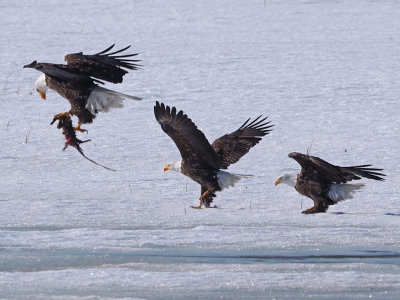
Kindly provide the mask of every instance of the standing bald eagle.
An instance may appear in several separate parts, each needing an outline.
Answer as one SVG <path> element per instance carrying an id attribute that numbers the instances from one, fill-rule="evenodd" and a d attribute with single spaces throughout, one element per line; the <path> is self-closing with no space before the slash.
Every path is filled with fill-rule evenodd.
<path id="1" fill-rule="evenodd" d="M 43 99 L 46 99 L 46 93 L 47 89 L 51 89 L 55 91 L 70 102 L 72 109 L 68 112 L 62 113 L 55 115 L 55 119 L 59 119 L 63 115 L 76 115 L 79 121 L 77 125 L 74 129 L 82 132 L 80 124 L 92 123 L 96 115 L 100 111 L 107 112 L 111 108 L 123 107 L 122 101 L 125 99 L 142 100 L 140 98 L 120 93 L 100 87 L 98 84 L 104 84 L 101 80 L 113 83 L 122 83 L 123 77 L 127 72 L 125 69 L 135 70 L 139 68 L 138 60 L 128 59 L 138 54 L 115 55 L 128 49 L 130 46 L 114 52 L 108 53 L 114 46 L 114 44 L 106 49 L 94 55 L 85 55 L 81 52 L 77 53 L 69 54 L 65 56 L 66 65 L 61 64 L 41 63 L 34 61 L 30 64 L 24 66 L 24 68 L 33 68 L 44 73 L 39 77 L 35 83 L 35 89 Z"/>
<path id="2" fill-rule="evenodd" d="M 292 186 L 301 194 L 310 198 L 314 201 L 314 206 L 301 213 L 310 214 L 322 212 L 326 212 L 329 206 L 341 201 L 353 198 L 353 194 L 365 184 L 347 184 L 348 181 L 355 180 L 359 180 L 363 177 L 376 180 L 383 181 L 385 175 L 378 172 L 384 169 L 369 168 L 372 165 L 363 165 L 347 167 L 342 167 L 333 165 L 317 157 L 316 157 L 295 152 L 291 152 L 288 156 L 296 160 L 301 165 L 302 169 L 300 175 L 292 174 L 285 174 L 281 176 L 275 181 L 275 185 L 282 183 Z"/>
<path id="3" fill-rule="evenodd" d="M 249 175 L 232 174 L 220 169 L 227 169 L 229 165 L 235 163 L 253 147 L 260 141 L 263 136 L 269 134 L 273 125 L 267 125 L 271 122 L 265 122 L 266 118 L 258 117 L 249 124 L 250 118 L 237 130 L 229 134 L 224 135 L 216 140 L 210 145 L 204 134 L 200 131 L 188 116 L 181 111 L 177 112 L 175 107 L 171 108 L 157 101 L 154 110 L 155 116 L 163 131 L 169 135 L 175 143 L 181 154 L 183 160 L 168 164 L 164 167 L 164 171 L 169 170 L 173 170 L 182 173 L 201 185 L 200 205 L 192 208 L 210 207 L 216 192 L 234 185 L 241 178 L 249 177 Z"/>

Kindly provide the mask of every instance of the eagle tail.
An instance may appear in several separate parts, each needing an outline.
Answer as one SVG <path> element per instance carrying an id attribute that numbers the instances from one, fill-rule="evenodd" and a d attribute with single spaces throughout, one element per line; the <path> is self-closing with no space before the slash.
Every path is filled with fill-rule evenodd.
<path id="1" fill-rule="evenodd" d="M 245 178 L 247 179 L 255 177 L 253 176 L 255 175 L 247 174 L 232 174 L 234 175 L 240 178 L 240 179 Z"/>
<path id="2" fill-rule="evenodd" d="M 359 190 L 365 185 L 363 184 L 332 184 L 329 189 L 328 194 L 327 196 L 335 203 L 353 198 L 354 193 Z"/>
<path id="3" fill-rule="evenodd" d="M 224 171 L 219 170 L 217 173 L 217 175 L 218 185 L 219 185 L 221 189 L 232 187 L 235 185 L 238 180 L 245 178 L 252 178 L 253 176 L 254 175 L 235 174 Z"/>
<path id="4" fill-rule="evenodd" d="M 100 87 L 96 87 L 91 93 L 87 101 L 86 105 L 86 109 L 88 109 L 93 116 L 98 112 L 108 112 L 112 108 L 119 108 L 123 107 L 123 100 L 127 99 L 134 100 L 141 100 L 141 98 L 121 93 L 115 91 Z"/>
<path id="5" fill-rule="evenodd" d="M 111 95 L 115 95 L 115 96 L 138 101 L 142 100 L 142 98 L 135 96 L 130 95 L 118 92 L 112 90 L 104 89 L 106 88 L 97 87 L 106 91 L 103 91 Z"/>

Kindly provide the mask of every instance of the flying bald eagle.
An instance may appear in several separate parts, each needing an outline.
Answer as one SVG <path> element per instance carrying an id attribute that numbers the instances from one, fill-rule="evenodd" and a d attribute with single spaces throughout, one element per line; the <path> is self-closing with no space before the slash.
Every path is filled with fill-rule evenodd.
<path id="1" fill-rule="evenodd" d="M 365 185 L 363 184 L 346 184 L 352 180 L 359 180 L 363 177 L 376 180 L 383 181 L 385 175 L 378 172 L 384 169 L 370 168 L 371 165 L 364 165 L 345 167 L 335 166 L 317 157 L 294 152 L 287 155 L 298 162 L 302 168 L 300 174 L 285 174 L 281 176 L 275 181 L 275 186 L 280 183 L 284 183 L 293 187 L 301 194 L 310 198 L 314 201 L 314 206 L 301 213 L 310 214 L 324 212 L 328 209 L 329 205 L 333 205 L 340 201 L 352 199 L 355 192 Z"/>
<path id="2" fill-rule="evenodd" d="M 234 185 L 241 178 L 251 177 L 251 175 L 247 175 L 233 174 L 220 169 L 227 169 L 229 165 L 235 163 L 243 156 L 265 136 L 270 132 L 273 125 L 269 125 L 270 122 L 266 122 L 267 117 L 263 118 L 260 116 L 250 122 L 250 118 L 237 130 L 229 134 L 224 135 L 216 140 L 210 145 L 204 134 L 200 131 L 188 116 L 181 111 L 177 112 L 175 107 L 170 107 L 156 101 L 154 108 L 155 118 L 161 126 L 162 130 L 170 136 L 178 148 L 182 156 L 182 160 L 168 164 L 164 167 L 164 171 L 173 170 L 182 173 L 201 185 L 200 205 L 191 207 L 200 209 L 204 205 L 207 209 L 214 198 L 216 192 Z"/>
<path id="3" fill-rule="evenodd" d="M 71 108 L 70 112 L 61 113 L 54 116 L 57 120 L 63 115 L 77 115 L 79 123 L 73 129 L 83 132 L 84 130 L 80 128 L 81 124 L 92 123 L 96 115 L 99 111 L 106 112 L 111 108 L 123 107 L 122 101 L 125 99 L 142 100 L 140 98 L 120 93 L 99 86 L 104 81 L 115 83 L 122 83 L 124 75 L 128 72 L 124 69 L 135 70 L 140 66 L 136 64 L 139 60 L 129 59 L 137 54 L 114 55 L 127 50 L 130 46 L 124 48 L 107 54 L 115 45 L 111 45 L 110 47 L 94 55 L 84 55 L 82 52 L 69 54 L 64 57 L 67 64 L 38 63 L 36 60 L 29 64 L 24 66 L 24 68 L 33 68 L 44 73 L 39 77 L 35 83 L 35 89 L 43 99 L 46 99 L 46 93 L 47 89 L 51 89 L 55 91 L 70 102 Z"/>

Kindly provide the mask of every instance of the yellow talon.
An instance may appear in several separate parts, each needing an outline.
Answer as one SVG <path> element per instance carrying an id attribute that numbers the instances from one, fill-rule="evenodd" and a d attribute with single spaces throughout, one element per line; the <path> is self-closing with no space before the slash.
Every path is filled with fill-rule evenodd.
<path id="1" fill-rule="evenodd" d="M 191 208 L 198 209 L 203 209 L 201 208 L 202 204 L 197 205 L 199 206 L 191 206 Z"/>
<path id="2" fill-rule="evenodd" d="M 83 129 L 80 128 L 80 124 L 81 125 L 78 121 L 78 123 L 75 127 L 74 125 L 74 129 L 75 131 L 84 132 L 89 132 L 87 130 Z"/>

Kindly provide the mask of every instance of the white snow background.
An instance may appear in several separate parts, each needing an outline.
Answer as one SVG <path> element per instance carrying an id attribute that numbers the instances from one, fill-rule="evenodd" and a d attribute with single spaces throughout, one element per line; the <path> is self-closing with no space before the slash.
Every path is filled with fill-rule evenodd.
<path id="1" fill-rule="evenodd" d="M 400 211 L 399 204 L 400 136 L 400 3 L 395 1 L 47 1 L 0 1 L 0 297 L 24 299 L 124 298 L 167 299 L 203 299 L 230 298 L 257 299 L 354 298 L 396 299 L 400 293 Z M 60 130 L 49 124 L 55 114 L 69 109 L 69 103 L 53 91 L 44 102 L 32 88 L 40 72 L 21 67 L 33 61 L 63 63 L 64 54 L 82 51 L 89 54 L 101 51 L 114 42 L 117 50 L 132 43 L 131 52 L 138 52 L 143 68 L 126 75 L 122 85 L 105 85 L 120 92 L 142 97 L 142 102 L 126 101 L 124 108 L 99 115 L 93 124 L 83 126 L 90 133 L 78 135 L 82 139 L 91 138 L 92 142 L 81 145 L 87 156 L 118 171 L 110 172 L 86 161 L 73 147 L 62 152 L 64 140 Z M 162 171 L 165 164 L 180 158 L 177 148 L 155 120 L 152 107 L 157 100 L 184 110 L 211 141 L 235 130 L 249 117 L 267 115 L 275 126 L 273 131 L 229 170 L 237 173 L 254 174 L 255 178 L 240 181 L 235 187 L 218 193 L 215 203 L 220 209 L 194 210 L 189 207 L 199 202 L 200 186 L 180 174 Z M 361 180 L 367 185 L 354 199 L 331 206 L 326 214 L 304 215 L 300 212 L 313 203 L 288 186 L 273 186 L 274 180 L 284 172 L 300 170 L 298 164 L 286 156 L 291 151 L 306 152 L 310 144 L 312 154 L 338 165 L 372 164 L 385 170 L 387 181 Z"/>

